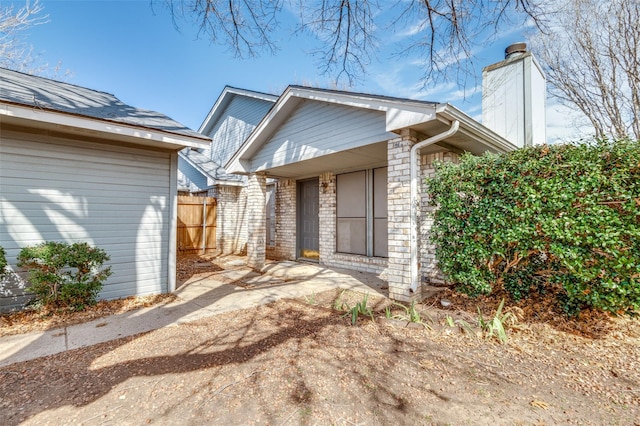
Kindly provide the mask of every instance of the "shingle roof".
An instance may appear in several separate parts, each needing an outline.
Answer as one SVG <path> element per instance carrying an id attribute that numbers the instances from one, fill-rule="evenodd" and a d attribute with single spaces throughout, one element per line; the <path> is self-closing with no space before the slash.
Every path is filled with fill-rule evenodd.
<path id="1" fill-rule="evenodd" d="M 157 112 L 138 108 L 125 104 L 112 94 L 50 79 L 26 74 L 0 67 L 0 102 L 22 105 L 50 111 L 72 114 L 79 116 L 124 124 L 156 130 L 192 137 L 207 139 L 207 137 L 194 131 L 165 115 Z"/>
<path id="2" fill-rule="evenodd" d="M 223 166 L 219 164 L 203 153 L 186 148 L 179 152 L 179 155 L 209 177 L 216 180 L 233 181 L 243 181 L 244 177 L 237 175 L 226 174 Z"/>

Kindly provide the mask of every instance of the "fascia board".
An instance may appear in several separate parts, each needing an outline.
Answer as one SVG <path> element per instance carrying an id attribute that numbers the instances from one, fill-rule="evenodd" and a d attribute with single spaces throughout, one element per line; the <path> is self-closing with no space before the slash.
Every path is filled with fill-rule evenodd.
<path id="1" fill-rule="evenodd" d="M 497 152 L 509 152 L 517 149 L 517 147 L 507 140 L 453 106 L 449 104 L 440 104 L 437 108 L 437 116 L 444 119 L 449 122 L 457 120 L 461 123 L 461 127 L 460 131 L 473 137 L 486 146 Z"/>
<path id="2" fill-rule="evenodd" d="M 294 106 L 297 102 L 291 99 L 297 96 L 288 88 L 285 91 L 274 105 L 236 152 L 224 166 L 227 173 L 236 174 L 246 174 L 250 172 L 250 161 L 248 160 L 259 148 L 270 134 L 284 119 L 289 111 L 293 110 Z"/>
<path id="3" fill-rule="evenodd" d="M 256 92 L 244 89 L 235 88 L 230 86 L 226 86 L 221 93 L 198 130 L 198 132 L 203 133 L 208 129 L 212 127 L 215 122 L 222 116 L 226 108 L 230 103 L 234 96 L 238 95 L 258 99 L 269 101 L 275 103 L 278 98 L 277 96 L 264 93 Z"/>
<path id="4" fill-rule="evenodd" d="M 391 132 L 395 132 L 408 127 L 436 119 L 436 106 L 424 104 L 413 104 L 409 101 L 403 100 L 395 100 L 379 99 L 362 95 L 315 91 L 311 89 L 297 89 L 292 92 L 295 96 L 307 99 L 353 107 L 378 111 L 385 112 L 386 122 L 386 131 Z"/>
<path id="5" fill-rule="evenodd" d="M 51 111 L 29 106 L 0 103 L 0 119 L 4 116 L 6 120 L 16 120 L 20 122 L 43 123 L 49 126 L 58 126 L 62 128 L 68 128 L 90 133 L 106 135 L 111 139 L 142 145 L 163 146 L 178 150 L 184 147 L 203 148 L 210 147 L 210 141 L 203 135 L 203 139 L 184 135 L 179 135 L 143 127 L 129 125 L 112 121 L 102 120 L 60 112 Z"/>
<path id="6" fill-rule="evenodd" d="M 386 112 L 386 130 L 390 132 L 398 131 L 405 128 L 436 119 L 436 104 L 431 104 L 403 99 L 394 100 L 390 99 L 382 99 L 362 94 L 356 94 L 327 91 L 296 87 L 290 91 L 295 96 L 307 99 L 359 108 Z"/>
<path id="7" fill-rule="evenodd" d="M 419 103 L 403 100 L 380 99 L 361 94 L 356 94 L 328 91 L 320 89 L 307 88 L 295 86 L 289 86 L 269 112 L 225 166 L 226 170 L 230 173 L 236 173 L 245 174 L 250 172 L 250 158 L 259 148 L 275 126 L 279 125 L 300 100 L 310 100 L 385 112 L 386 116 L 386 130 L 390 132 L 397 131 L 407 127 L 436 119 L 436 104 Z"/>
<path id="8" fill-rule="evenodd" d="M 404 106 L 401 108 L 389 108 L 386 112 L 386 131 L 391 132 L 397 132 L 402 129 L 409 128 L 409 127 L 431 121 L 436 119 L 436 108 L 435 106 L 427 108 L 423 106 L 422 108 L 417 108 L 409 106 Z"/>

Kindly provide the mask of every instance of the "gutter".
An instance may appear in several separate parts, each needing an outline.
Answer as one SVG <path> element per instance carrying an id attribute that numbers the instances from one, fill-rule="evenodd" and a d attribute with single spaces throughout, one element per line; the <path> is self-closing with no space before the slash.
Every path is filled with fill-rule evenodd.
<path id="1" fill-rule="evenodd" d="M 417 216 L 417 209 L 420 204 L 418 189 L 419 175 L 419 170 L 417 162 L 420 149 L 427 146 L 441 141 L 455 134 L 459 128 L 460 120 L 456 120 L 451 123 L 451 127 L 446 131 L 419 142 L 412 146 L 410 153 L 410 176 L 411 180 L 410 191 L 410 269 L 411 277 L 410 292 L 414 293 L 417 292 L 419 281 L 419 264 L 418 241 Z"/>

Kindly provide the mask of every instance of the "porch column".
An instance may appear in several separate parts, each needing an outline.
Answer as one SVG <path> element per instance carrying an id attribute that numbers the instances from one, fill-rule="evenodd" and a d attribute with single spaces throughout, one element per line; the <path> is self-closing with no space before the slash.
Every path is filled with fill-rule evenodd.
<path id="1" fill-rule="evenodd" d="M 416 136 L 407 131 L 398 138 L 388 141 L 388 234 L 388 265 L 387 274 L 390 298 L 400 301 L 406 301 L 419 300 L 420 294 L 410 292 L 411 277 L 410 264 L 410 236 L 409 232 L 410 222 L 410 152 L 412 146 L 417 140 Z"/>
<path id="2" fill-rule="evenodd" d="M 249 175 L 247 185 L 247 231 L 248 235 L 247 246 L 247 265 L 255 270 L 259 270 L 263 268 L 265 264 L 266 246 L 266 177 L 262 174 L 253 173 Z"/>
<path id="3" fill-rule="evenodd" d="M 320 175 L 319 181 L 320 185 L 319 204 L 319 251 L 320 253 L 319 264 L 329 264 L 333 259 L 335 254 L 336 248 L 336 175 L 330 172 L 325 172 Z"/>

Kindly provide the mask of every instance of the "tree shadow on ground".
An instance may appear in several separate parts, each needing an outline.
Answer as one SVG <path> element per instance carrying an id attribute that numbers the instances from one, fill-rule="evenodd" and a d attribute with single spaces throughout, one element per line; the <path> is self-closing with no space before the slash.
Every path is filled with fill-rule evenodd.
<path id="1" fill-rule="evenodd" d="M 312 340 L 315 335 L 323 334 L 327 327 L 342 329 L 345 325 L 345 318 L 327 313 L 309 315 L 309 309 L 298 305 L 291 305 L 284 311 L 273 311 L 262 317 L 257 313 L 245 320 L 241 326 L 218 330 L 207 336 L 202 336 L 202 328 L 195 324 L 186 324 L 180 327 L 185 334 L 173 333 L 173 338 L 149 348 L 148 342 L 153 340 L 156 331 L 13 365 L 0 371 L 0 391 L 6 397 L 0 411 L 7 424 L 18 424 L 41 413 L 65 406 L 82 407 L 92 404 L 132 378 L 148 378 L 187 373 L 212 371 L 221 367 L 246 365 L 259 358 L 261 363 L 268 364 L 274 360 L 276 348 Z M 393 393 L 391 383 L 384 383 L 389 376 L 382 371 L 360 371 L 363 365 L 349 372 L 358 388 L 372 386 L 377 390 L 371 397 L 388 408 L 405 412 L 409 409 L 404 398 Z M 303 367 L 310 361 L 294 351 L 293 356 L 283 361 L 282 366 L 288 371 L 283 375 L 295 384 L 288 398 L 297 406 L 303 407 L 319 397 L 312 380 L 308 381 Z M 324 357 L 313 361 L 321 374 L 330 374 L 344 370 L 345 361 L 340 358 Z M 41 384 L 36 387 L 30 387 L 28 397 L 17 389 L 23 388 L 24 380 Z M 335 343 L 337 349 L 349 350 L 349 343 L 339 338 Z M 388 350 L 399 353 L 400 342 L 392 342 Z M 113 352 L 126 353 L 126 359 L 113 363 L 119 356 Z M 70 362 L 74 363 L 72 370 L 58 368 Z M 276 420 L 282 413 L 272 412 L 268 416 Z M 258 376 L 264 372 L 259 366 L 252 372 Z M 20 407 L 17 413 L 7 407 Z M 194 335 L 206 338 L 194 339 Z M 145 349 L 135 350 L 138 345 Z M 181 349 L 172 351 L 171 346 Z M 270 395 L 263 395 L 267 401 Z M 196 333 L 189 332 L 192 327 Z"/>

